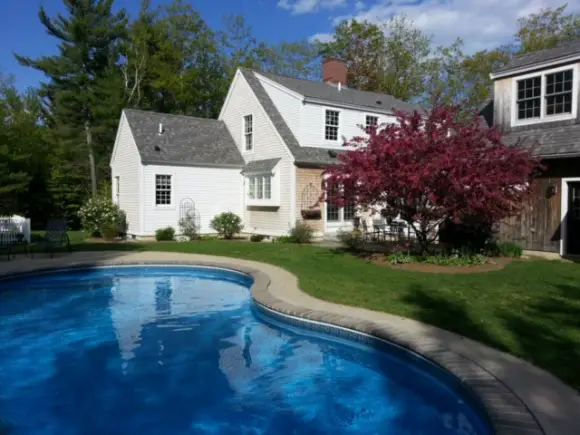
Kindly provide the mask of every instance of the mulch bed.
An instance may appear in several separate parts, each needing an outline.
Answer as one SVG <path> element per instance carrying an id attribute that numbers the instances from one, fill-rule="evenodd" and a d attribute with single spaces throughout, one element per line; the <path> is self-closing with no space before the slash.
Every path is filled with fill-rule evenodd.
<path id="1" fill-rule="evenodd" d="M 482 264 L 484 265 L 464 266 L 445 266 L 426 263 L 390 264 L 384 255 L 377 254 L 370 257 L 369 261 L 375 264 L 388 266 L 394 269 L 417 272 L 441 274 L 464 274 L 497 271 L 503 269 L 508 264 L 514 259 L 505 257 L 492 258 L 490 263 Z"/>

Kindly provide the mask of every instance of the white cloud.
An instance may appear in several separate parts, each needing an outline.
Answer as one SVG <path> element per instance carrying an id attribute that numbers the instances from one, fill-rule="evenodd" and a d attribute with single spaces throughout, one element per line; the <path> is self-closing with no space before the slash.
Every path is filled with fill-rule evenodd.
<path id="1" fill-rule="evenodd" d="M 463 39 L 466 51 L 471 52 L 487 48 L 492 48 L 509 41 L 517 29 L 517 19 L 548 7 L 554 8 L 560 6 L 563 0 L 414 0 L 375 0 L 374 3 L 357 10 L 353 15 L 336 17 L 334 22 L 350 18 L 363 19 L 376 23 L 382 23 L 389 20 L 394 15 L 400 15 L 404 14 L 427 34 L 433 36 L 434 45 L 449 44 L 459 37 Z M 568 0 L 568 12 L 580 11 L 580 0 Z"/>
<path id="2" fill-rule="evenodd" d="M 346 5 L 346 0 L 278 0 L 278 7 L 291 11 L 295 15 L 315 12 L 324 9 L 329 9 L 329 10 L 344 6 Z"/>

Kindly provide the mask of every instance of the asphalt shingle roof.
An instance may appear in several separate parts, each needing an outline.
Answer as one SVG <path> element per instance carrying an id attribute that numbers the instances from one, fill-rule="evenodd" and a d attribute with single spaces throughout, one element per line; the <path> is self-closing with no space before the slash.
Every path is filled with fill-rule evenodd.
<path id="1" fill-rule="evenodd" d="M 244 167 L 242 173 L 252 173 L 265 172 L 272 171 L 276 165 L 282 158 L 271 158 L 273 159 L 255 160 L 247 163 Z"/>
<path id="2" fill-rule="evenodd" d="M 378 112 L 390 113 L 394 110 L 402 110 L 406 111 L 423 110 L 420 106 L 399 100 L 387 94 L 364 91 L 343 87 L 338 91 L 337 86 L 321 82 L 312 81 L 256 71 L 256 73 L 265 77 L 293 91 L 306 97 L 306 100 L 310 99 L 321 100 L 333 103 L 353 105 L 368 108 Z"/>
<path id="3" fill-rule="evenodd" d="M 577 156 L 580 152 L 580 124 L 567 125 L 552 127 L 543 126 L 536 129 L 523 131 L 513 132 L 507 135 L 506 142 L 510 144 L 514 144 L 518 142 L 522 146 L 530 149 L 534 155 L 545 157 L 547 156 L 558 157 Z"/>
<path id="4" fill-rule="evenodd" d="M 166 164 L 179 164 L 244 167 L 244 161 L 230 133 L 222 121 L 178 115 L 165 114 L 129 109 L 124 109 L 124 111 L 143 163 Z M 158 134 L 159 124 L 163 125 L 163 134 Z"/>
<path id="5" fill-rule="evenodd" d="M 527 67 L 546 62 L 556 61 L 560 59 L 564 60 L 571 56 L 580 54 L 580 39 L 569 43 L 559 45 L 555 47 L 534 52 L 512 58 L 505 66 L 499 68 L 494 71 L 495 74 L 508 72 L 517 69 Z"/>

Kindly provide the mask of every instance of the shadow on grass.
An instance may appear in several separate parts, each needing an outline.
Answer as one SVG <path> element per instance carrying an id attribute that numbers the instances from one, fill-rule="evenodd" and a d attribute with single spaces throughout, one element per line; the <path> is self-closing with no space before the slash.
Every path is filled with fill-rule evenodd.
<path id="1" fill-rule="evenodd" d="M 580 389 L 580 285 L 554 285 L 554 291 L 544 297 L 503 309 L 499 307 L 496 312 L 484 312 L 480 314 L 470 309 L 467 302 L 458 300 L 450 300 L 425 286 L 413 284 L 409 288 L 409 293 L 402 299 L 413 307 L 414 318 L 429 324 L 445 329 L 486 344 L 524 359 L 556 375 L 573 388 Z M 480 323 L 473 319 L 478 317 L 484 318 Z"/>

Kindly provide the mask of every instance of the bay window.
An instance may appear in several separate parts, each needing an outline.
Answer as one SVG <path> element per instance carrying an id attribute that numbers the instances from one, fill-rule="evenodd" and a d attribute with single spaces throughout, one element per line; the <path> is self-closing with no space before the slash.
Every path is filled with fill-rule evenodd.
<path id="1" fill-rule="evenodd" d="M 269 175 L 257 175 L 248 177 L 248 198 L 251 200 L 255 199 L 258 200 L 272 200 L 272 175 L 268 174 Z"/>

